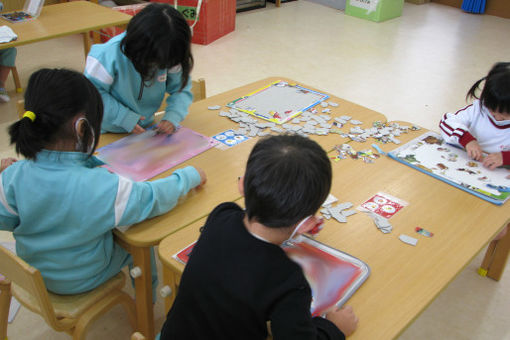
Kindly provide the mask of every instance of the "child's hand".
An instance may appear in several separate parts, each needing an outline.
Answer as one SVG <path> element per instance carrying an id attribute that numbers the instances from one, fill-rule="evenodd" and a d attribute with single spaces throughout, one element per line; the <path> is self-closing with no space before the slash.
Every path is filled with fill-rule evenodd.
<path id="1" fill-rule="evenodd" d="M 138 134 L 145 132 L 145 129 L 138 124 L 136 124 L 132 131 L 131 132 L 131 133 Z M 140 122 L 142 120 L 145 120 L 145 117 L 141 116 L 140 118 Z"/>
<path id="2" fill-rule="evenodd" d="M 195 168 L 199 174 L 201 179 L 200 184 L 197 186 L 199 187 L 203 186 L 207 181 L 207 177 L 205 173 L 201 168 L 195 167 Z"/>
<path id="3" fill-rule="evenodd" d="M 162 120 L 157 126 L 157 131 L 158 133 L 171 134 L 175 132 L 175 126 L 171 122 L 164 120 Z"/>
<path id="4" fill-rule="evenodd" d="M 483 156 L 483 151 L 476 140 L 471 140 L 466 146 L 466 150 L 468 154 L 469 157 L 477 161 L 481 161 L 481 160 Z"/>
<path id="5" fill-rule="evenodd" d="M 503 165 L 503 158 L 502 153 L 498 152 L 496 153 L 492 153 L 485 157 L 483 161 L 483 165 L 491 170 L 495 169 L 495 168 Z"/>
<path id="6" fill-rule="evenodd" d="M 0 168 L 0 172 L 1 172 L 11 165 L 15 162 L 17 161 L 17 159 L 10 157 L 9 158 L 1 159 Z"/>
<path id="7" fill-rule="evenodd" d="M 353 334 L 357 327 L 358 319 L 354 313 L 351 306 L 345 306 L 340 309 L 326 314 L 326 319 L 334 323 L 344 334 L 347 337 Z"/>

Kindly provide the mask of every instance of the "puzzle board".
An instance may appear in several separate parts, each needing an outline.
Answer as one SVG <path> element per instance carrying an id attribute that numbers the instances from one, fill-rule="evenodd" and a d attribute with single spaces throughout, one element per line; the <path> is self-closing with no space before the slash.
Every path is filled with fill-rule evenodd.
<path id="1" fill-rule="evenodd" d="M 290 120 L 329 97 L 329 96 L 300 86 L 282 81 L 276 81 L 261 89 L 228 103 L 227 106 L 253 115 L 258 117 L 278 124 L 282 124 Z"/>
<path id="2" fill-rule="evenodd" d="M 341 307 L 363 283 L 368 277 L 370 273 L 370 268 L 362 261 L 350 255 L 328 246 L 303 235 L 299 235 L 290 242 L 286 242 L 282 247 L 290 258 L 301 266 L 307 280 L 311 286 L 312 294 L 311 312 L 313 316 L 321 315 L 331 310 L 336 306 Z M 174 259 L 184 264 L 188 262 L 189 258 L 196 243 L 196 241 L 172 256 Z"/>
<path id="3" fill-rule="evenodd" d="M 389 153 L 390 157 L 400 162 L 448 183 L 454 186 L 490 202 L 499 205 L 503 204 L 509 197 L 510 192 L 501 192 L 493 188 L 488 187 L 488 184 L 505 187 L 510 187 L 510 178 L 507 178 L 510 174 L 509 170 L 502 168 L 498 168 L 494 170 L 490 170 L 484 167 L 481 162 L 470 159 L 464 150 L 444 142 L 440 135 L 434 132 L 428 132 Z"/>
<path id="4" fill-rule="evenodd" d="M 157 134 L 154 130 L 148 130 L 140 135 L 133 134 L 101 148 L 98 151 L 97 158 L 107 164 L 107 168 L 114 172 L 131 179 L 135 181 L 143 181 L 151 178 L 213 147 L 217 142 L 211 138 L 205 136 L 185 127 L 180 127 L 173 135 Z"/>
<path id="5" fill-rule="evenodd" d="M 336 306 L 341 307 L 363 283 L 368 277 L 370 273 L 370 268 L 362 261 L 350 255 L 328 246 L 303 235 L 299 235 L 290 242 L 286 242 L 283 247 L 288 256 L 302 267 L 305 276 L 311 287 L 312 293 L 312 299 L 311 312 L 313 316 L 319 316 L 331 310 Z"/>

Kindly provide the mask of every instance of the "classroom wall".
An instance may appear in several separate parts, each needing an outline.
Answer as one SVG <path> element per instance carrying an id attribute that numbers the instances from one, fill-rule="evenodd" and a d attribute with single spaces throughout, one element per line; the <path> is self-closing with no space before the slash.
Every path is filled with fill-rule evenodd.
<path id="1" fill-rule="evenodd" d="M 510 18 L 510 0 L 487 0 L 485 14 L 497 16 L 505 18 Z M 462 4 L 463 0 L 431 0 L 434 2 L 455 7 L 460 8 Z"/>

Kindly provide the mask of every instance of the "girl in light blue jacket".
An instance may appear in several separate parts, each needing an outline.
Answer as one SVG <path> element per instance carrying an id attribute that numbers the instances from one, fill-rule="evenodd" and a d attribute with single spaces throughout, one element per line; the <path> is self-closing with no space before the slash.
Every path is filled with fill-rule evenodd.
<path id="1" fill-rule="evenodd" d="M 103 110 L 101 97 L 94 85 L 81 74 L 70 70 L 54 69 L 42 69 L 31 75 L 25 96 L 25 116 L 9 127 L 9 134 L 18 154 L 22 154 L 27 159 L 18 161 L 6 168 L 0 175 L 0 229 L 12 232 L 15 239 L 17 255 L 41 271 L 46 286 L 50 291 L 61 294 L 74 294 L 91 290 L 115 275 L 125 266 L 132 264 L 131 256 L 113 240 L 112 230 L 117 227 L 128 226 L 167 212 L 175 206 L 180 196 L 184 195 L 191 189 L 205 182 L 205 175 L 191 166 L 176 171 L 168 177 L 150 182 L 133 182 L 98 166 L 98 160 L 92 156 L 98 142 Z M 154 290 L 157 277 L 154 270 L 153 281 Z"/>
<path id="2" fill-rule="evenodd" d="M 127 132 L 140 133 L 154 121 L 154 113 L 159 109 L 166 93 L 171 94 L 168 98 L 164 116 L 157 127 L 159 131 L 168 134 L 172 133 L 187 114 L 192 100 L 190 74 L 193 64 L 193 58 L 191 52 L 191 31 L 184 17 L 175 9 L 168 4 L 154 3 L 146 7 L 129 22 L 126 32 L 115 37 L 106 43 L 93 46 L 86 60 L 85 74 L 98 89 L 102 96 L 105 108 L 105 115 L 102 126 L 102 132 Z"/>

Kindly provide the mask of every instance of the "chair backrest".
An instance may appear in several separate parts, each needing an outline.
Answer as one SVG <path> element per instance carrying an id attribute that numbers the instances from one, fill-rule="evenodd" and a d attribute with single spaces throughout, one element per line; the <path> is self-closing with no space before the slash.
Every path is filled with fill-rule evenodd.
<path id="1" fill-rule="evenodd" d="M 58 323 L 43 280 L 39 271 L 5 248 L 0 246 L 0 253 L 1 273 L 13 283 L 20 287 L 33 296 L 37 302 L 41 316 L 45 319 L 47 323 L 55 329 L 60 329 L 61 327 Z"/>
<path id="2" fill-rule="evenodd" d="M 18 100 L 16 104 L 16 108 L 18 113 L 19 118 L 21 119 L 23 116 L 25 112 L 24 105 L 24 100 Z"/>
<path id="3" fill-rule="evenodd" d="M 206 97 L 206 88 L 205 79 L 201 78 L 195 81 L 192 81 L 192 86 L 191 91 L 193 95 L 193 100 L 194 102 L 205 99 Z"/>
<path id="4" fill-rule="evenodd" d="M 141 333 L 137 332 L 136 332 L 132 334 L 131 339 L 132 340 L 146 340 L 146 339 Z"/>

